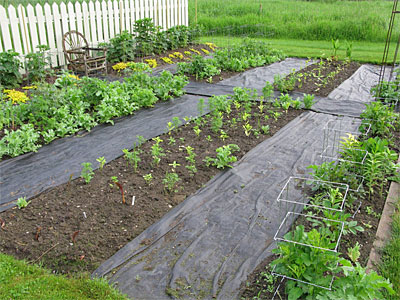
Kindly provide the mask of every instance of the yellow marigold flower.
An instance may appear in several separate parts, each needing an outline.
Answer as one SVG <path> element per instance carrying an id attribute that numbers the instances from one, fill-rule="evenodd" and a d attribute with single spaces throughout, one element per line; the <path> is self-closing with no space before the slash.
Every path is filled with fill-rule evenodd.
<path id="1" fill-rule="evenodd" d="M 213 51 L 215 51 L 215 47 L 216 48 L 218 47 L 213 43 L 204 43 Z"/>
<path id="2" fill-rule="evenodd" d="M 205 49 L 202 48 L 201 50 L 207 55 L 209 54 L 209 51 Z"/>
<path id="3" fill-rule="evenodd" d="M 112 66 L 112 68 L 118 72 L 120 72 L 122 70 L 126 69 L 128 66 L 128 64 L 123 62 L 119 62 L 121 63 L 118 63 Z"/>
<path id="4" fill-rule="evenodd" d="M 201 55 L 201 54 L 198 50 L 191 48 L 190 49 L 191 51 L 199 55 Z"/>
<path id="5" fill-rule="evenodd" d="M 29 100 L 29 98 L 25 93 L 20 91 L 17 91 L 14 89 L 10 90 L 5 90 L 3 91 L 6 95 L 7 98 L 11 100 L 13 104 L 20 103 L 24 103 Z"/>
<path id="6" fill-rule="evenodd" d="M 173 64 L 173 62 L 170 58 L 166 57 L 161 57 L 161 61 L 162 59 L 165 63 L 169 64 Z"/>
<path id="7" fill-rule="evenodd" d="M 156 59 L 146 59 L 145 61 L 147 62 L 150 67 L 151 68 L 155 68 L 157 67 L 157 63 Z"/>
<path id="8" fill-rule="evenodd" d="M 24 90 L 37 89 L 37 86 L 35 85 L 31 86 L 27 86 L 21 88 Z"/>
<path id="9" fill-rule="evenodd" d="M 76 75 L 72 74 L 68 74 L 68 78 L 69 77 L 76 80 L 80 80 L 80 78 Z"/>
<path id="10" fill-rule="evenodd" d="M 190 56 L 193 54 L 189 51 L 184 51 L 184 55 L 185 54 L 189 56 Z"/>
<path id="11" fill-rule="evenodd" d="M 178 59 L 183 59 L 184 57 L 182 53 L 178 52 L 177 52 L 172 53 L 176 56 L 174 57 L 180 58 Z"/>
<path id="12" fill-rule="evenodd" d="M 172 58 L 177 58 L 173 55 L 175 54 L 169 54 L 169 57 Z"/>

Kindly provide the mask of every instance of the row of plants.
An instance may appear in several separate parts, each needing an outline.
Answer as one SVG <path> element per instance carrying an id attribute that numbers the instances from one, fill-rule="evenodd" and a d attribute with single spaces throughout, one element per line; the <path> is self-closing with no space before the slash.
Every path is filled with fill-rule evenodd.
<path id="1" fill-rule="evenodd" d="M 295 279 L 287 281 L 285 289 L 288 299 L 387 299 L 393 292 L 391 283 L 373 271 L 366 273 L 366 268 L 361 265 L 359 261 L 361 246 L 358 242 L 357 233 L 365 231 L 349 212 L 357 212 L 360 200 L 384 199 L 386 189 L 391 180 L 400 182 L 399 165 L 396 165 L 397 155 L 389 146 L 394 142 L 392 132 L 400 129 L 400 115 L 394 111 L 393 107 L 385 105 L 379 101 L 367 105 L 365 110 L 361 116 L 365 123 L 359 130 L 363 131 L 371 125 L 368 135 L 363 138 L 357 139 L 350 134 L 341 141 L 342 147 L 340 154 L 343 161 L 333 162 L 325 162 L 320 165 L 309 166 L 313 171 L 312 175 L 314 179 L 326 182 L 339 182 L 348 184 L 353 188 L 362 184 L 361 192 L 350 191 L 347 196 L 335 186 L 327 184 L 316 185 L 309 199 L 309 205 L 304 208 L 304 217 L 300 216 L 283 239 L 295 242 L 279 242 L 274 252 L 278 257 L 270 265 L 274 272 Z M 273 295 L 278 284 L 275 277 L 264 271 L 264 280 L 267 294 Z M 356 244 L 347 249 L 339 248 L 343 253 L 335 252 L 335 247 L 341 238 Z M 366 212 L 370 215 L 379 216 L 371 207 L 366 207 Z M 345 196 L 345 210 L 339 211 Z M 360 163 L 356 169 L 349 161 Z M 257 299 L 264 298 L 260 289 Z M 363 222 L 363 226 L 370 228 L 369 224 Z M 368 153 L 363 164 L 361 162 L 364 158 L 365 153 Z M 330 283 L 334 277 L 332 287 L 329 291 Z M 279 289 L 277 298 L 282 296 Z M 326 287 L 326 289 L 319 288 L 315 285 Z M 340 227 L 342 221 L 345 227 Z"/>
<path id="2" fill-rule="evenodd" d="M 16 91 L 4 94 L 0 92 L 0 129 L 3 134 L 0 143 L 0 158 L 7 156 L 12 157 L 32 151 L 36 151 L 41 145 L 49 143 L 54 139 L 74 134 L 82 130 L 88 130 L 101 123 L 113 123 L 114 118 L 132 114 L 140 108 L 153 106 L 159 100 L 165 101 L 174 97 L 180 96 L 184 93 L 183 88 L 188 82 L 185 76 L 175 76 L 165 70 L 158 76 L 151 76 L 144 71 L 150 69 L 146 64 L 138 63 L 131 63 L 129 69 L 130 75 L 124 78 L 122 82 L 118 81 L 110 82 L 96 78 L 85 77 L 79 78 L 66 72 L 58 77 L 53 85 L 44 83 L 34 87 L 30 92 L 30 99 L 21 98 L 21 92 Z"/>
<path id="3" fill-rule="evenodd" d="M 183 121 L 189 126 L 193 125 L 193 131 L 197 137 L 200 137 L 203 127 L 209 124 L 213 133 L 223 141 L 230 138 L 223 129 L 224 121 L 228 123 L 231 128 L 242 130 L 247 137 L 254 135 L 257 138 L 270 132 L 270 127 L 261 124 L 270 118 L 277 120 L 282 114 L 268 108 L 272 106 L 276 109 L 283 109 L 287 113 L 290 108 L 301 109 L 303 102 L 299 99 L 294 99 L 287 94 L 273 100 L 273 87 L 268 82 L 263 89 L 263 97 L 259 97 L 256 90 L 236 87 L 232 96 L 224 95 L 211 97 L 208 102 L 209 113 L 203 117 L 191 118 L 185 117 Z M 171 132 L 179 132 L 183 122 L 178 117 L 174 117 L 167 125 L 169 139 L 166 141 L 158 137 L 152 139 L 150 150 L 152 167 L 158 167 L 161 161 L 165 159 L 166 154 L 162 144 L 166 142 L 170 145 L 175 145 L 177 141 L 171 136 Z M 206 156 L 202 161 L 206 167 L 214 166 L 218 169 L 230 168 L 237 159 L 233 154 L 241 149 L 235 144 L 227 144 L 216 149 L 215 157 Z M 142 136 L 138 136 L 138 142 L 134 144 L 134 150 L 122 149 L 123 154 L 128 166 L 133 167 L 134 172 L 138 172 L 139 165 L 144 161 L 141 157 L 144 153 L 141 149 L 141 145 L 146 141 Z M 181 181 L 175 170 L 182 165 L 174 161 L 171 165 L 171 171 L 166 173 L 162 181 L 166 192 L 170 193 L 179 191 L 177 184 Z M 194 148 L 188 145 L 179 150 L 186 152 L 184 167 L 191 176 L 196 176 L 198 164 L 195 159 L 198 155 L 194 152 Z M 94 176 L 92 163 L 82 163 L 81 177 L 88 185 Z M 305 95 L 304 107 L 309 108 L 313 104 L 314 95 Z M 206 108 L 204 99 L 200 99 L 198 105 L 199 115 L 203 114 Z M 123 201 L 125 204 L 123 189 L 114 175 L 110 182 L 120 188 Z M 142 175 L 144 179 L 149 186 L 154 179 L 151 173 Z M 104 156 L 97 159 L 99 169 L 103 169 L 106 162 Z M 232 111 L 240 112 L 238 118 L 230 118 Z M 212 142 L 212 138 L 210 134 L 204 138 L 209 142 Z M 256 118 L 256 126 L 252 125 L 250 121 Z M 252 112 L 255 106 L 257 107 L 257 112 Z"/>
<path id="4" fill-rule="evenodd" d="M 191 62 L 184 62 L 178 63 L 178 73 L 191 75 L 197 79 L 207 79 L 211 84 L 213 76 L 217 76 L 223 71 L 227 71 L 240 72 L 252 67 L 257 67 L 269 64 L 281 60 L 286 57 L 281 51 L 270 48 L 266 42 L 258 41 L 257 42 L 244 39 L 242 43 L 233 47 L 217 49 L 215 51 L 212 58 L 205 58 L 202 56 L 194 56 Z"/>
<path id="5" fill-rule="evenodd" d="M 133 61 L 136 57 L 140 57 L 155 54 L 160 54 L 170 50 L 187 47 L 189 45 L 201 34 L 201 29 L 197 26 L 188 27 L 184 25 L 175 26 L 163 31 L 161 26 L 155 26 L 153 21 L 150 17 L 134 21 L 132 33 L 125 31 L 111 39 L 109 43 L 102 43 L 101 46 L 107 48 L 107 58 L 109 62 L 121 62 Z"/>

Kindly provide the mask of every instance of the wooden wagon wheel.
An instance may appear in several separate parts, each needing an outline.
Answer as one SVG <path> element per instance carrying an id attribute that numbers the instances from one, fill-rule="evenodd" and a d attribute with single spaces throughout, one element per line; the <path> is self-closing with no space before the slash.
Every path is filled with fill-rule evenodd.
<path id="1" fill-rule="evenodd" d="M 87 50 L 84 48 L 88 48 L 88 43 L 84 36 L 80 32 L 73 30 L 64 34 L 63 39 L 63 50 L 65 54 L 66 58 L 69 62 L 79 61 L 83 61 L 83 59 L 87 53 L 86 54 Z"/>

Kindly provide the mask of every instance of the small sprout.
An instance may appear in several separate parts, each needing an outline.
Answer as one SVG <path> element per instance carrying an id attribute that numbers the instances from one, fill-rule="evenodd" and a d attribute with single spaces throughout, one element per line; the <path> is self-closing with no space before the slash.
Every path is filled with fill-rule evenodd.
<path id="1" fill-rule="evenodd" d="M 170 137 L 168 140 L 168 144 L 171 145 L 175 145 L 176 141 L 173 137 Z"/>
<path id="2" fill-rule="evenodd" d="M 113 183 L 113 184 L 109 184 L 111 188 L 113 187 L 116 182 L 117 184 L 118 180 L 117 176 L 111 176 L 111 178 L 110 178 Z"/>
<path id="3" fill-rule="evenodd" d="M 83 168 L 81 172 L 81 178 L 83 178 L 85 180 L 86 184 L 89 184 L 92 179 L 94 174 L 92 166 L 92 164 L 88 162 L 84 163 L 82 163 Z"/>
<path id="4" fill-rule="evenodd" d="M 199 136 L 202 130 L 198 128 L 200 127 L 198 126 L 194 126 L 193 129 L 194 133 L 195 131 L 196 136 L 200 137 Z"/>
<path id="5" fill-rule="evenodd" d="M 31 201 L 26 201 L 26 197 L 21 197 L 17 199 L 17 205 L 19 209 L 21 209 L 27 207 Z"/>
<path id="6" fill-rule="evenodd" d="M 208 142 L 212 142 L 212 139 L 210 135 L 209 134 L 206 138 L 206 139 Z"/>
<path id="7" fill-rule="evenodd" d="M 170 172 L 166 172 L 165 178 L 163 180 L 164 188 L 170 192 L 178 192 L 178 190 L 174 188 L 177 184 L 181 179 L 180 179 L 178 174 L 174 172 L 168 173 Z"/>
<path id="8" fill-rule="evenodd" d="M 229 138 L 229 137 L 225 131 L 221 129 L 220 132 L 220 137 L 224 142 L 225 140 L 225 139 Z"/>
<path id="9" fill-rule="evenodd" d="M 99 168 L 102 169 L 103 169 L 104 165 L 105 165 L 106 161 L 104 157 L 100 157 L 95 160 L 99 163 Z"/>
<path id="10" fill-rule="evenodd" d="M 245 133 L 245 134 L 247 137 L 250 136 L 251 132 L 253 127 L 248 123 L 247 123 L 244 125 L 243 126 Z"/>
<path id="11" fill-rule="evenodd" d="M 264 134 L 268 134 L 270 130 L 270 129 L 269 125 L 265 125 L 261 127 L 261 129 Z"/>
<path id="12" fill-rule="evenodd" d="M 171 168 L 173 172 L 174 172 L 176 168 L 180 166 L 181 165 L 176 162 L 176 161 L 172 161 L 174 162 L 168 165 L 172 167 L 173 168 Z"/>
<path id="13" fill-rule="evenodd" d="M 151 173 L 143 175 L 143 177 L 147 184 L 150 185 L 153 178 Z"/>

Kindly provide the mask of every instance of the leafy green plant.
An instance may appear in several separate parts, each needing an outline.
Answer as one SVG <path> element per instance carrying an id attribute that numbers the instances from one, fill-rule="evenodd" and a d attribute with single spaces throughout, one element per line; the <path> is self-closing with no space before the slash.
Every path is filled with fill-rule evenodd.
<path id="1" fill-rule="evenodd" d="M 102 169 L 103 169 L 103 168 L 106 163 L 106 161 L 104 157 L 100 157 L 95 160 L 99 163 L 99 168 Z"/>
<path id="2" fill-rule="evenodd" d="M 16 203 L 18 208 L 21 209 L 27 207 L 31 201 L 27 201 L 26 198 L 27 197 L 21 197 L 17 199 L 17 203 Z"/>
<path id="3" fill-rule="evenodd" d="M 303 98 L 303 101 L 305 109 L 311 109 L 312 105 L 314 104 L 314 100 L 315 96 L 313 95 L 305 94 Z"/>
<path id="4" fill-rule="evenodd" d="M 120 62 L 120 61 L 124 62 L 133 61 L 135 57 L 135 47 L 136 49 L 135 42 L 133 36 L 129 31 L 125 30 L 115 36 L 114 38 L 110 39 L 110 43 L 107 46 L 108 49 L 107 54 L 107 60 L 110 62 Z"/>
<path id="5" fill-rule="evenodd" d="M 124 154 L 124 158 L 127 160 L 128 164 L 130 163 L 133 165 L 135 173 L 136 172 L 137 172 L 138 165 L 141 161 L 140 155 L 142 151 L 139 149 L 137 148 L 130 151 L 128 149 L 124 149 L 122 150 Z"/>
<path id="6" fill-rule="evenodd" d="M 158 166 L 161 160 L 161 156 L 162 157 L 166 155 L 163 151 L 165 150 L 160 146 L 161 141 L 162 143 L 163 141 L 161 138 L 157 137 L 152 140 L 156 142 L 151 146 L 151 153 L 153 160 L 153 165 L 157 165 Z"/>
<path id="7" fill-rule="evenodd" d="M 177 64 L 178 66 L 178 74 L 190 74 L 195 76 L 196 80 L 201 79 L 208 78 L 212 78 L 212 77 L 221 73 L 221 69 L 219 69 L 214 59 L 207 59 L 200 55 L 194 55 L 191 62 L 189 63 L 182 62 Z"/>
<path id="8" fill-rule="evenodd" d="M 5 135 L 0 141 L 0 158 L 6 155 L 13 157 L 17 156 L 30 151 L 36 152 L 39 147 L 40 147 L 38 143 L 40 135 L 36 132 L 32 124 L 24 124 L 18 129 L 14 131 L 4 130 Z"/>
<path id="9" fill-rule="evenodd" d="M 36 47 L 39 51 L 30 53 L 25 56 L 25 68 L 27 72 L 28 76 L 28 80 L 32 82 L 43 81 L 49 72 L 48 68 L 50 65 L 50 56 L 46 53 L 50 48 L 46 45 L 40 45 Z"/>
<path id="10" fill-rule="evenodd" d="M 192 176 L 197 172 L 195 157 L 197 156 L 193 150 L 195 149 L 190 146 L 186 146 L 185 149 L 187 151 L 187 155 L 185 158 L 188 162 L 189 164 L 185 166 L 186 170 L 187 168 L 188 170 Z"/>
<path id="11" fill-rule="evenodd" d="M 154 49 L 153 45 L 156 40 L 157 34 L 157 29 L 154 24 L 152 18 L 145 18 L 135 21 L 133 26 L 133 30 L 136 35 L 136 50 L 138 54 L 143 55 L 149 55 L 153 53 Z"/>
<path id="12" fill-rule="evenodd" d="M 152 174 L 150 173 L 148 174 L 143 175 L 143 177 L 147 184 L 150 185 L 153 178 Z"/>
<path id="13" fill-rule="evenodd" d="M 182 179 L 180 179 L 178 174 L 174 172 L 169 172 L 167 171 L 165 176 L 162 182 L 163 182 L 165 189 L 169 192 L 178 192 L 176 185 Z"/>
<path id="14" fill-rule="evenodd" d="M 0 53 L 0 72 L 3 76 L 0 76 L 0 84 L 7 88 L 13 88 L 17 86 L 22 80 L 22 76 L 19 71 L 21 64 L 17 57 L 18 57 L 18 53 L 11 50 Z"/>
<path id="15" fill-rule="evenodd" d="M 337 52 L 339 49 L 340 48 L 340 44 L 339 39 L 334 39 L 330 40 L 332 41 L 332 58 L 336 60 L 338 59 Z"/>
<path id="16" fill-rule="evenodd" d="M 92 164 L 88 162 L 86 162 L 81 164 L 83 167 L 81 171 L 81 178 L 83 178 L 85 180 L 86 184 L 89 184 L 92 179 L 94 175 L 93 168 L 92 169 Z"/>
<path id="17" fill-rule="evenodd" d="M 394 123 L 400 119 L 398 114 L 394 112 L 394 108 L 390 106 L 385 105 L 379 101 L 377 102 L 373 102 L 366 104 L 366 108 L 361 115 L 364 125 L 362 125 L 360 129 L 364 131 L 368 128 L 370 123 L 370 135 L 373 136 L 385 137 L 389 137 L 392 129 L 395 129 Z"/>
<path id="18" fill-rule="evenodd" d="M 240 150 L 239 146 L 235 144 L 228 144 L 230 145 L 225 145 L 216 149 L 217 154 L 215 159 L 207 156 L 204 160 L 207 166 L 213 165 L 219 169 L 224 169 L 222 168 L 228 167 L 232 168 L 231 163 L 235 162 L 237 161 L 237 157 L 231 154 Z"/>

